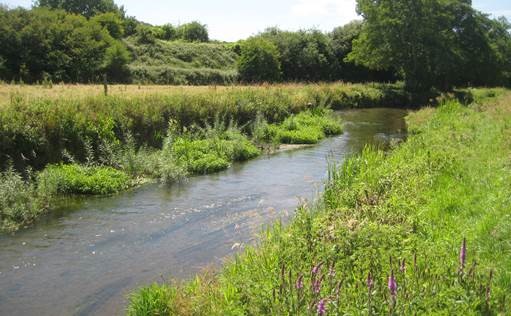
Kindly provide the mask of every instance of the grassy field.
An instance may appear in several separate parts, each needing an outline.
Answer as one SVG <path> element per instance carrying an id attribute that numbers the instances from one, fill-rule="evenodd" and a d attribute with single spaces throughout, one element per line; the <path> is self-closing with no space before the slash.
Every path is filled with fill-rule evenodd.
<path id="1" fill-rule="evenodd" d="M 202 85 L 223 84 L 231 84 L 237 81 L 238 76 L 236 63 L 238 56 L 232 49 L 229 44 L 213 43 L 192 43 L 177 41 L 166 41 L 158 40 L 153 44 L 141 44 L 134 38 L 126 38 L 125 42 L 135 58 L 129 65 L 130 72 L 134 83 L 141 83 L 148 82 L 160 84 Z"/>
<path id="2" fill-rule="evenodd" d="M 437 108 L 426 108 L 408 116 L 410 138 L 389 154 L 368 148 L 361 154 L 350 159 L 341 166 L 332 166 L 324 195 L 316 204 L 300 206 L 294 219 L 286 228 L 279 224 L 264 232 L 260 244 L 243 252 L 216 274 L 202 274 L 192 281 L 179 285 L 160 284 L 141 289 L 131 296 L 128 315 L 341 315 L 376 314 L 407 315 L 411 314 L 440 315 L 509 315 L 511 311 L 510 291 L 511 287 L 511 212 L 509 207 L 511 194 L 511 90 L 472 90 L 474 101 L 468 107 L 451 100 Z"/>

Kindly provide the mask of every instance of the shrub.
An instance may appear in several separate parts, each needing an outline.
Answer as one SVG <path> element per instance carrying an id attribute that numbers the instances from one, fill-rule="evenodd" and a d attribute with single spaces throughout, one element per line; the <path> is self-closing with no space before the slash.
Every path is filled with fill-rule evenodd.
<path id="1" fill-rule="evenodd" d="M 238 61 L 238 69 L 241 80 L 245 82 L 274 82 L 279 80 L 281 76 L 280 69 L 280 56 L 276 46 L 270 41 L 260 38 L 251 38 L 244 42 L 241 47 L 241 55 Z"/>
<path id="2" fill-rule="evenodd" d="M 97 195 L 102 195 L 115 193 L 130 187 L 130 178 L 126 173 L 109 167 L 91 167 L 72 164 L 70 165 L 50 165 L 38 175 L 38 184 L 49 192 L 57 194 L 74 194 Z"/>
<path id="3" fill-rule="evenodd" d="M 48 201 L 51 196 L 42 190 L 38 190 L 34 182 L 26 181 L 17 173 L 11 167 L 7 171 L 0 173 L 0 231 L 13 231 L 17 229 L 22 225 L 30 223 L 42 213 L 46 210 Z"/>
<path id="4" fill-rule="evenodd" d="M 180 39 L 191 42 L 209 42 L 209 37 L 208 33 L 207 26 L 195 21 L 192 22 L 181 25 L 177 28 L 177 33 Z"/>

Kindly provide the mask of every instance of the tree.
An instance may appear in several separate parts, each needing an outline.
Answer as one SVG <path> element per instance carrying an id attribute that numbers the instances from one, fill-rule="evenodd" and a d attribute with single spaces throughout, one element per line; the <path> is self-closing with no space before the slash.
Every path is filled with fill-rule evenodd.
<path id="1" fill-rule="evenodd" d="M 161 27 L 163 31 L 163 34 L 162 39 L 165 40 L 169 41 L 174 40 L 177 38 L 177 30 L 172 24 L 168 23 L 169 24 L 165 24 L 162 26 Z"/>
<path id="2" fill-rule="evenodd" d="M 500 72 L 494 64 L 496 51 L 492 47 L 488 35 L 489 29 L 483 26 L 491 21 L 472 8 L 470 0 L 357 0 L 357 10 L 364 18 L 365 22 L 361 35 L 353 42 L 353 52 L 348 56 L 350 60 L 374 69 L 397 69 L 404 78 L 408 91 L 426 91 L 433 87 L 447 90 L 456 85 L 489 80 L 489 72 L 495 74 Z M 481 76 L 477 73 L 486 70 Z M 476 74 L 472 69 L 479 69 Z"/>
<path id="3" fill-rule="evenodd" d="M 282 31 L 276 28 L 270 28 L 258 36 L 268 40 L 275 44 L 278 48 L 280 56 L 282 68 L 282 76 L 285 81 L 326 81 L 331 80 L 337 65 L 337 61 L 334 56 L 330 38 L 318 30 L 312 30 L 293 32 Z"/>
<path id="4" fill-rule="evenodd" d="M 82 15 L 89 18 L 97 14 L 109 12 L 114 12 L 124 16 L 124 8 L 116 5 L 113 0 L 40 0 L 36 1 L 36 5 L 41 7 L 45 7 L 53 9 L 62 9 L 69 12 Z"/>
<path id="5" fill-rule="evenodd" d="M 178 27 L 177 30 L 178 37 L 186 41 L 193 42 L 209 42 L 209 37 L 208 33 L 207 26 L 200 23 L 196 21 L 190 23 L 184 24 Z"/>
<path id="6" fill-rule="evenodd" d="M 123 21 L 120 16 L 116 13 L 112 12 L 109 12 L 100 14 L 94 16 L 91 20 L 97 23 L 107 30 L 112 37 L 116 39 L 121 39 L 124 34 L 124 28 Z"/>
<path id="7" fill-rule="evenodd" d="M 119 82 L 129 82 L 129 70 L 127 65 L 131 59 L 131 57 L 126 47 L 120 42 L 116 41 L 109 47 L 107 49 L 105 53 L 103 66 L 104 70 L 108 77 L 110 81 Z"/>
<path id="8" fill-rule="evenodd" d="M 241 55 L 238 61 L 238 67 L 240 78 L 243 82 L 272 82 L 277 81 L 281 78 L 280 68 L 279 53 L 276 45 L 266 39 L 255 37 L 256 38 L 251 38 L 242 43 L 241 48 Z"/>

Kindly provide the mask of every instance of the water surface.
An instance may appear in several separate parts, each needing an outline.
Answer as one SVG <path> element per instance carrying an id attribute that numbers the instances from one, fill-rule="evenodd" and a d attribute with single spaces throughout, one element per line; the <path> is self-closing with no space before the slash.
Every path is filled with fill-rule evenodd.
<path id="1" fill-rule="evenodd" d="M 126 304 L 126 295 L 136 287 L 169 278 L 186 278 L 206 267 L 218 265 L 229 255 L 240 249 L 236 246 L 252 242 L 261 226 L 277 219 L 290 216 L 301 198 L 312 199 L 320 191 L 327 173 L 327 157 L 340 161 L 359 151 L 367 144 L 387 144 L 394 139 L 404 138 L 406 111 L 393 109 L 365 109 L 339 112 L 345 123 L 345 134 L 327 139 L 317 146 L 266 156 L 234 166 L 228 170 L 212 175 L 192 178 L 185 183 L 169 187 L 152 184 L 111 197 L 86 199 L 75 201 L 32 227 L 13 236 L 0 236 L 0 315 L 123 315 Z"/>

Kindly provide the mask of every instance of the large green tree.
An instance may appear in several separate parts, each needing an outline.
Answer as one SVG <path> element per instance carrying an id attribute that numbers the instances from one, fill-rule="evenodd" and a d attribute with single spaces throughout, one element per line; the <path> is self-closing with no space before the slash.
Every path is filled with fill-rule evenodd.
<path id="1" fill-rule="evenodd" d="M 241 55 L 238 61 L 238 68 L 241 81 L 246 82 L 272 82 L 277 81 L 281 78 L 279 53 L 276 46 L 268 40 L 258 37 L 247 39 L 241 46 Z"/>
<path id="2" fill-rule="evenodd" d="M 115 4 L 113 0 L 38 0 L 35 5 L 42 7 L 47 7 L 53 9 L 62 9 L 68 12 L 80 14 L 88 18 L 101 13 L 112 12 L 121 13 L 121 15 L 124 15 L 124 11 L 123 7 L 119 7 Z"/>
<path id="3" fill-rule="evenodd" d="M 473 9 L 469 0 L 357 0 L 357 9 L 365 21 L 362 33 L 353 43 L 353 50 L 348 59 L 375 69 L 396 69 L 401 73 L 409 90 L 414 91 L 424 91 L 433 87 L 448 89 L 455 85 L 487 81 L 492 75 L 496 77 L 502 62 L 496 58 L 497 49 L 491 42 L 489 35 L 492 29 L 485 24 L 493 24 L 492 20 Z"/>

